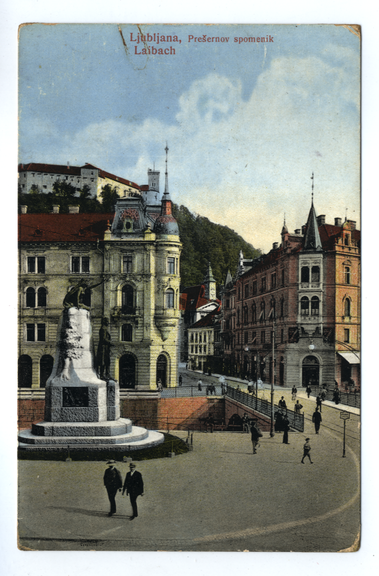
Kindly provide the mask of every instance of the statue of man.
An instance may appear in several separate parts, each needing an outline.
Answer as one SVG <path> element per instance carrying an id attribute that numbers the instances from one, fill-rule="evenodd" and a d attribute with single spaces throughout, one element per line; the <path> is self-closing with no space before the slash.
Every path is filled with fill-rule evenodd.
<path id="1" fill-rule="evenodd" d="M 101 327 L 99 331 L 99 342 L 97 354 L 97 367 L 99 378 L 103 380 L 109 380 L 110 378 L 109 370 L 110 366 L 110 356 L 111 338 L 109 330 L 108 332 L 109 322 L 108 318 L 103 318 L 102 321 Z"/>

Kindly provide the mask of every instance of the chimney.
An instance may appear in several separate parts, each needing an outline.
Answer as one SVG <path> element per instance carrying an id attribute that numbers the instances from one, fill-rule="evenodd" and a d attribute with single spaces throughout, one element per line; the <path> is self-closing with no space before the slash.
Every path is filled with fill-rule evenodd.
<path id="1" fill-rule="evenodd" d="M 334 221 L 335 219 L 335 224 L 333 225 L 337 226 L 341 226 L 342 224 L 342 219 L 340 218 L 335 218 Z"/>
<path id="2" fill-rule="evenodd" d="M 26 205 L 21 205 L 21 214 L 26 214 L 27 212 L 27 210 L 28 206 Z"/>
<path id="3" fill-rule="evenodd" d="M 73 206 L 71 205 L 67 208 L 69 208 L 69 214 L 78 214 L 79 212 L 79 206 Z"/>
<path id="4" fill-rule="evenodd" d="M 273 244 L 273 248 L 274 250 L 278 249 L 278 244 L 279 246 L 278 242 L 274 242 Z"/>
<path id="5" fill-rule="evenodd" d="M 52 208 L 52 212 L 50 213 L 55 214 L 59 214 L 60 206 L 58 205 L 53 205 Z"/>
<path id="6" fill-rule="evenodd" d="M 70 169 L 70 165 L 68 160 L 67 163 L 67 168 Z"/>
<path id="7" fill-rule="evenodd" d="M 350 220 L 346 221 L 350 224 L 351 230 L 355 230 L 356 228 L 356 221 Z"/>
<path id="8" fill-rule="evenodd" d="M 306 225 L 303 225 L 301 229 L 303 235 L 305 235 L 306 231 Z"/>
<path id="9" fill-rule="evenodd" d="M 296 235 L 300 235 L 300 231 L 301 233 L 300 229 L 295 229 L 295 231 L 294 231 Z"/>
<path id="10" fill-rule="evenodd" d="M 317 222 L 318 226 L 324 225 L 325 223 L 325 215 L 321 215 L 317 217 Z"/>

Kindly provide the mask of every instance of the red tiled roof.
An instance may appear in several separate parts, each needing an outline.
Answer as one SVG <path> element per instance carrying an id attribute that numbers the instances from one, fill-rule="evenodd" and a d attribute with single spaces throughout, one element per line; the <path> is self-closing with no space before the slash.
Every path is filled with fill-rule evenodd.
<path id="1" fill-rule="evenodd" d="M 335 244 L 336 238 L 342 234 L 342 227 L 329 224 L 324 224 L 319 227 L 319 231 L 322 244 L 324 250 L 327 249 L 333 249 Z M 359 243 L 361 235 L 359 230 L 352 230 L 351 235 L 352 239 Z"/>
<path id="2" fill-rule="evenodd" d="M 84 242 L 102 240 L 109 223 L 113 221 L 114 213 L 104 214 L 92 213 L 94 214 L 23 214 L 19 215 L 19 228 L 18 230 L 19 242 Z"/>
<path id="3" fill-rule="evenodd" d="M 135 183 L 125 179 L 117 176 L 111 173 L 105 171 L 91 164 L 87 163 L 85 165 L 80 168 L 85 168 L 89 169 L 91 168 L 95 169 L 99 171 L 99 175 L 104 178 L 108 178 L 116 181 L 120 183 L 140 189 L 139 185 Z"/>
<path id="4" fill-rule="evenodd" d="M 25 171 L 34 172 L 38 172 L 60 174 L 64 174 L 76 176 L 80 176 L 80 168 L 75 166 L 59 165 L 46 164 L 36 163 L 31 163 L 27 164 L 19 164 L 18 167 L 19 172 Z"/>
<path id="5" fill-rule="evenodd" d="M 193 286 L 186 288 L 182 291 L 181 297 L 186 295 L 185 306 L 184 310 L 189 311 L 193 311 L 211 301 L 204 297 L 205 291 L 205 285 L 199 285 L 197 286 Z M 184 298 L 183 301 L 184 304 Z"/>

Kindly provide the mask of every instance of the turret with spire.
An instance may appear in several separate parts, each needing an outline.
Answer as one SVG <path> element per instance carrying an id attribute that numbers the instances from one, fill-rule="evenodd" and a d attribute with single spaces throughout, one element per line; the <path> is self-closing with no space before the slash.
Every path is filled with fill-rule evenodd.
<path id="1" fill-rule="evenodd" d="M 203 282 L 205 286 L 205 297 L 210 300 L 215 300 L 216 298 L 216 282 L 212 271 L 211 264 L 209 261 L 208 266 L 208 268 L 206 276 L 204 278 Z"/>
<path id="2" fill-rule="evenodd" d="M 322 251 L 322 245 L 319 233 L 316 213 L 313 202 L 314 186 L 314 173 L 312 173 L 312 193 L 311 208 L 308 217 L 305 234 L 303 250 L 306 251 Z"/>

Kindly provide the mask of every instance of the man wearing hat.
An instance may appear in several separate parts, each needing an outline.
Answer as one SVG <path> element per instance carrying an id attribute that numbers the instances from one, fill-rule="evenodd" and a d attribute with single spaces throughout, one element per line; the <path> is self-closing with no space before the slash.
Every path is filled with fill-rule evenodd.
<path id="1" fill-rule="evenodd" d="M 108 468 L 105 470 L 104 477 L 104 484 L 107 490 L 108 496 L 110 503 L 110 511 L 108 515 L 109 517 L 116 513 L 116 505 L 115 498 L 117 493 L 117 489 L 121 491 L 122 485 L 122 478 L 120 473 L 118 469 L 114 466 L 116 462 L 113 460 L 109 460 L 107 463 Z"/>
<path id="2" fill-rule="evenodd" d="M 140 472 L 135 470 L 136 466 L 133 462 L 129 464 L 130 471 L 126 475 L 122 493 L 125 494 L 125 490 L 128 496 L 129 495 L 132 508 L 133 514 L 130 518 L 131 521 L 138 516 L 137 503 L 137 498 L 139 495 L 143 496 L 143 491 L 144 489 L 142 476 Z"/>

